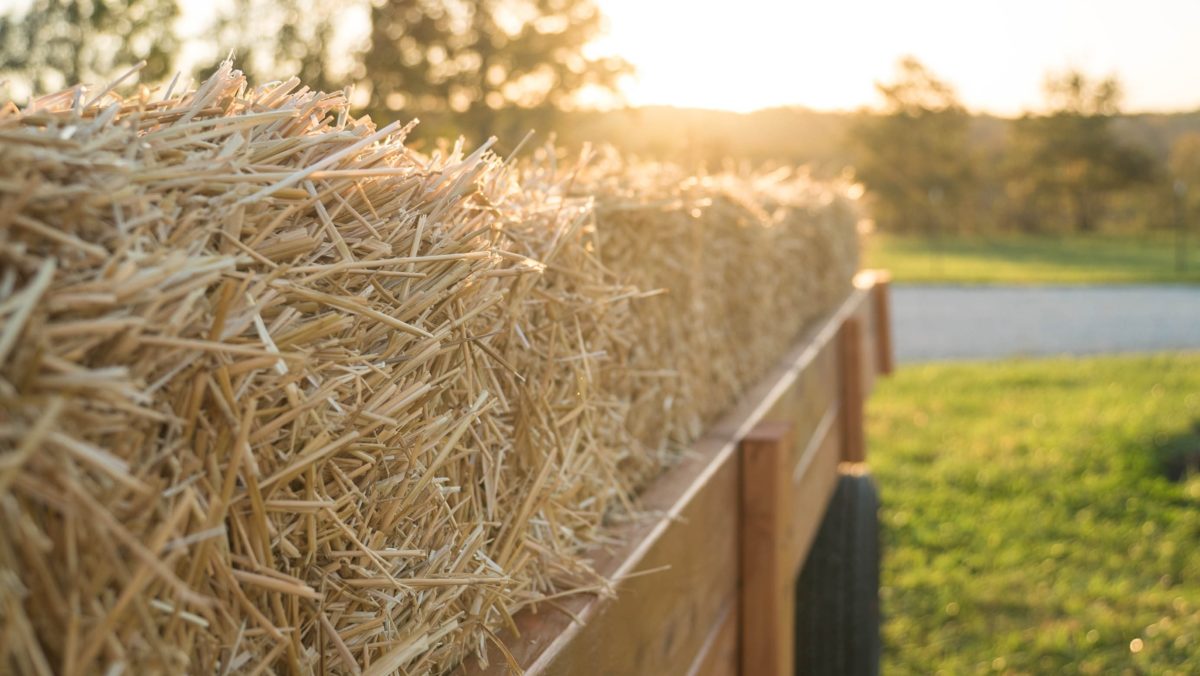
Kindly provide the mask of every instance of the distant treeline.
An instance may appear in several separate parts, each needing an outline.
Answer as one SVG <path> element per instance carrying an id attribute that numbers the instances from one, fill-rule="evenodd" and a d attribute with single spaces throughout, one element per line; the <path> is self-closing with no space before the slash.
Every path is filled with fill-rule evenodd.
<path id="1" fill-rule="evenodd" d="M 586 142 L 608 144 L 643 158 L 680 160 L 714 166 L 730 160 L 743 160 L 757 164 L 808 165 L 816 175 L 834 176 L 854 166 L 855 153 L 848 135 L 856 120 L 879 113 L 814 110 L 802 107 L 778 107 L 746 113 L 665 106 L 650 106 L 606 111 L 575 111 L 563 113 L 554 131 L 561 143 L 573 148 Z M 1165 163 L 1175 142 L 1187 134 L 1200 133 L 1200 110 L 1169 113 L 1122 113 L 1113 117 L 1113 130 L 1119 140 L 1145 148 L 1157 161 Z M 1016 120 L 987 114 L 970 114 L 968 128 L 970 143 L 987 156 L 1001 153 Z"/>
<path id="2" fill-rule="evenodd" d="M 749 113 L 658 107 L 564 113 L 555 126 L 560 141 L 569 147 L 588 142 L 608 143 L 627 153 L 715 167 L 729 160 L 761 164 L 804 164 L 817 176 L 854 176 L 865 184 L 872 215 L 881 229 L 933 236 L 1010 231 L 1041 233 L 1100 232 L 1141 232 L 1186 227 L 1200 203 L 1200 112 L 1126 114 L 1119 111 L 1120 87 L 1114 79 L 1092 79 L 1074 71 L 1048 77 L 1046 109 L 1015 118 L 967 113 L 948 88 L 913 60 L 902 62 L 897 82 L 878 86 L 886 102 L 882 109 L 826 113 L 802 108 L 776 108 Z"/>
<path id="3" fill-rule="evenodd" d="M 100 86 L 142 61 L 139 75 L 124 82 L 162 85 L 182 69 L 181 80 L 207 77 L 227 54 L 256 84 L 297 77 L 303 85 L 319 91 L 351 90 L 357 111 L 380 121 L 420 118 L 419 136 L 428 139 L 463 135 L 475 143 L 490 134 L 520 137 L 529 126 L 546 129 L 559 110 L 570 108 L 580 90 L 615 96 L 617 80 L 632 67 L 618 56 L 590 56 L 583 48 L 600 34 L 604 18 L 595 0 L 222 0 L 209 3 L 186 0 L 29 0 L 0 5 L 0 102 L 6 94 L 19 101 L 81 83 Z"/>

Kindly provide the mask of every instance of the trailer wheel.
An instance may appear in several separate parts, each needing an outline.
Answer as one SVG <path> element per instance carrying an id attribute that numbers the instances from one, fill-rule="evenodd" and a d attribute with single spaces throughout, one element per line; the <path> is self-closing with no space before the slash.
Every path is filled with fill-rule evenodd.
<path id="1" fill-rule="evenodd" d="M 879 566 L 878 493 L 872 478 L 863 471 L 851 470 L 840 475 L 836 491 L 830 501 L 820 529 L 797 582 L 795 618 L 796 646 L 795 654 L 796 674 L 807 676 L 878 676 L 880 659 Z"/>

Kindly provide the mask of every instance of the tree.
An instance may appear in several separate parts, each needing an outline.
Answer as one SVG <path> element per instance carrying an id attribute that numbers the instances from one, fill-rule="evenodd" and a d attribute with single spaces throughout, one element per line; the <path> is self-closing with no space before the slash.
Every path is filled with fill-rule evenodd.
<path id="1" fill-rule="evenodd" d="M 1172 143 L 1168 165 L 1172 181 L 1172 196 L 1175 208 L 1176 270 L 1184 273 L 1187 268 L 1187 252 L 1190 223 L 1195 214 L 1200 203 L 1200 132 L 1191 132 L 1182 135 Z"/>
<path id="2" fill-rule="evenodd" d="M 1111 121 L 1120 110 L 1121 86 L 1114 77 L 1094 81 L 1076 70 L 1047 77 L 1045 89 L 1049 112 L 1041 115 L 1027 114 L 1015 122 L 1011 179 L 1017 187 L 1009 193 L 1024 207 L 1026 227 L 1036 230 L 1046 226 L 1027 217 L 1032 214 L 1039 218 L 1065 213 L 1073 229 L 1080 232 L 1092 232 L 1098 229 L 1108 202 L 1115 192 L 1154 180 L 1155 168 L 1152 158 L 1142 149 L 1121 143 L 1112 131 Z"/>
<path id="3" fill-rule="evenodd" d="M 157 81 L 170 74 L 179 42 L 173 26 L 180 11 L 175 0 L 34 0 L 27 10 L 0 17 L 0 74 L 20 82 L 33 92 L 44 93 L 82 82 L 102 83 L 143 59 L 147 62 L 141 74 L 142 81 Z"/>
<path id="4" fill-rule="evenodd" d="M 631 68 L 620 58 L 592 58 L 583 49 L 602 29 L 602 16 L 592 0 L 389 0 L 372 6 L 370 43 L 361 56 L 371 94 L 371 112 L 377 116 L 414 115 L 422 117 L 436 133 L 452 127 L 480 139 L 492 133 L 509 136 L 520 131 L 502 127 L 525 124 L 539 117 L 544 122 L 556 110 L 570 107 L 577 92 L 590 85 L 614 92 L 617 79 Z"/>
<path id="5" fill-rule="evenodd" d="M 869 192 L 877 225 L 883 230 L 918 231 L 931 235 L 969 227 L 973 217 L 971 206 L 975 169 L 968 145 L 967 132 L 969 118 L 951 86 L 936 77 L 912 56 L 899 61 L 897 79 L 889 84 L 875 84 L 885 103 L 882 113 L 862 113 L 851 128 L 851 138 L 856 151 L 856 174 Z"/>
<path id="6" fill-rule="evenodd" d="M 252 81 L 262 82 L 296 76 L 307 86 L 316 90 L 331 91 L 343 88 L 354 75 L 356 60 L 353 55 L 338 54 L 339 29 L 345 26 L 344 16 L 356 10 L 366 14 L 367 2 L 327 0 L 233 0 L 229 10 L 217 16 L 215 28 L 223 53 L 232 48 L 239 68 L 248 74 Z"/>
<path id="7" fill-rule="evenodd" d="M 1200 202 L 1200 132 L 1186 132 L 1175 139 L 1171 146 L 1168 166 L 1173 180 L 1182 182 L 1187 193 L 1197 193 L 1192 202 Z"/>

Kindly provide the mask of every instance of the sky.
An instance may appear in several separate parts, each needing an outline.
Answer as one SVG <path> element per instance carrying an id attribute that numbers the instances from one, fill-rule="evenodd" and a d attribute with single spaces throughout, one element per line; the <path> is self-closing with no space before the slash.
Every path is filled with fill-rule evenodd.
<path id="1" fill-rule="evenodd" d="M 619 53 L 638 67 L 638 76 L 623 86 L 629 102 L 635 105 L 664 104 L 745 111 L 780 105 L 801 105 L 817 109 L 852 109 L 878 102 L 873 83 L 891 78 L 897 58 L 913 54 L 942 79 L 952 83 L 969 109 L 1011 115 L 1039 107 L 1046 71 L 1078 68 L 1095 75 L 1117 74 L 1124 86 L 1127 111 L 1200 109 L 1200 0 L 985 0 L 862 0 L 813 2 L 809 0 L 597 0 L 609 19 L 609 34 L 592 48 L 598 53 Z"/>
<path id="2" fill-rule="evenodd" d="M 797 105 L 824 110 L 845 110 L 878 103 L 874 82 L 890 80 L 899 57 L 911 54 L 955 87 L 969 110 L 1010 116 L 1040 107 L 1046 72 L 1077 68 L 1094 75 L 1118 75 L 1124 86 L 1127 111 L 1176 111 L 1200 109 L 1200 0 L 791 0 L 595 0 L 608 18 L 608 33 L 589 49 L 593 54 L 618 53 L 634 64 L 639 74 L 622 84 L 627 101 L 634 105 L 668 105 L 748 111 L 771 106 Z M 183 0 L 182 31 L 192 38 L 209 20 L 214 0 Z M 29 0 L 0 0 L 0 10 L 29 6 Z M 345 22 L 365 25 L 364 18 L 348 11 Z"/>

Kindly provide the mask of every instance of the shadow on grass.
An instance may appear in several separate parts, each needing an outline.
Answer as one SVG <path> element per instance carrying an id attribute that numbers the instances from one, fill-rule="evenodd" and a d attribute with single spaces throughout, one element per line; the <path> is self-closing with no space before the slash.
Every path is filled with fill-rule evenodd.
<path id="1" fill-rule="evenodd" d="M 1182 481 L 1192 475 L 1200 474 L 1200 420 L 1195 420 L 1183 431 L 1156 440 L 1155 447 L 1157 457 L 1163 474 L 1172 481 Z"/>

